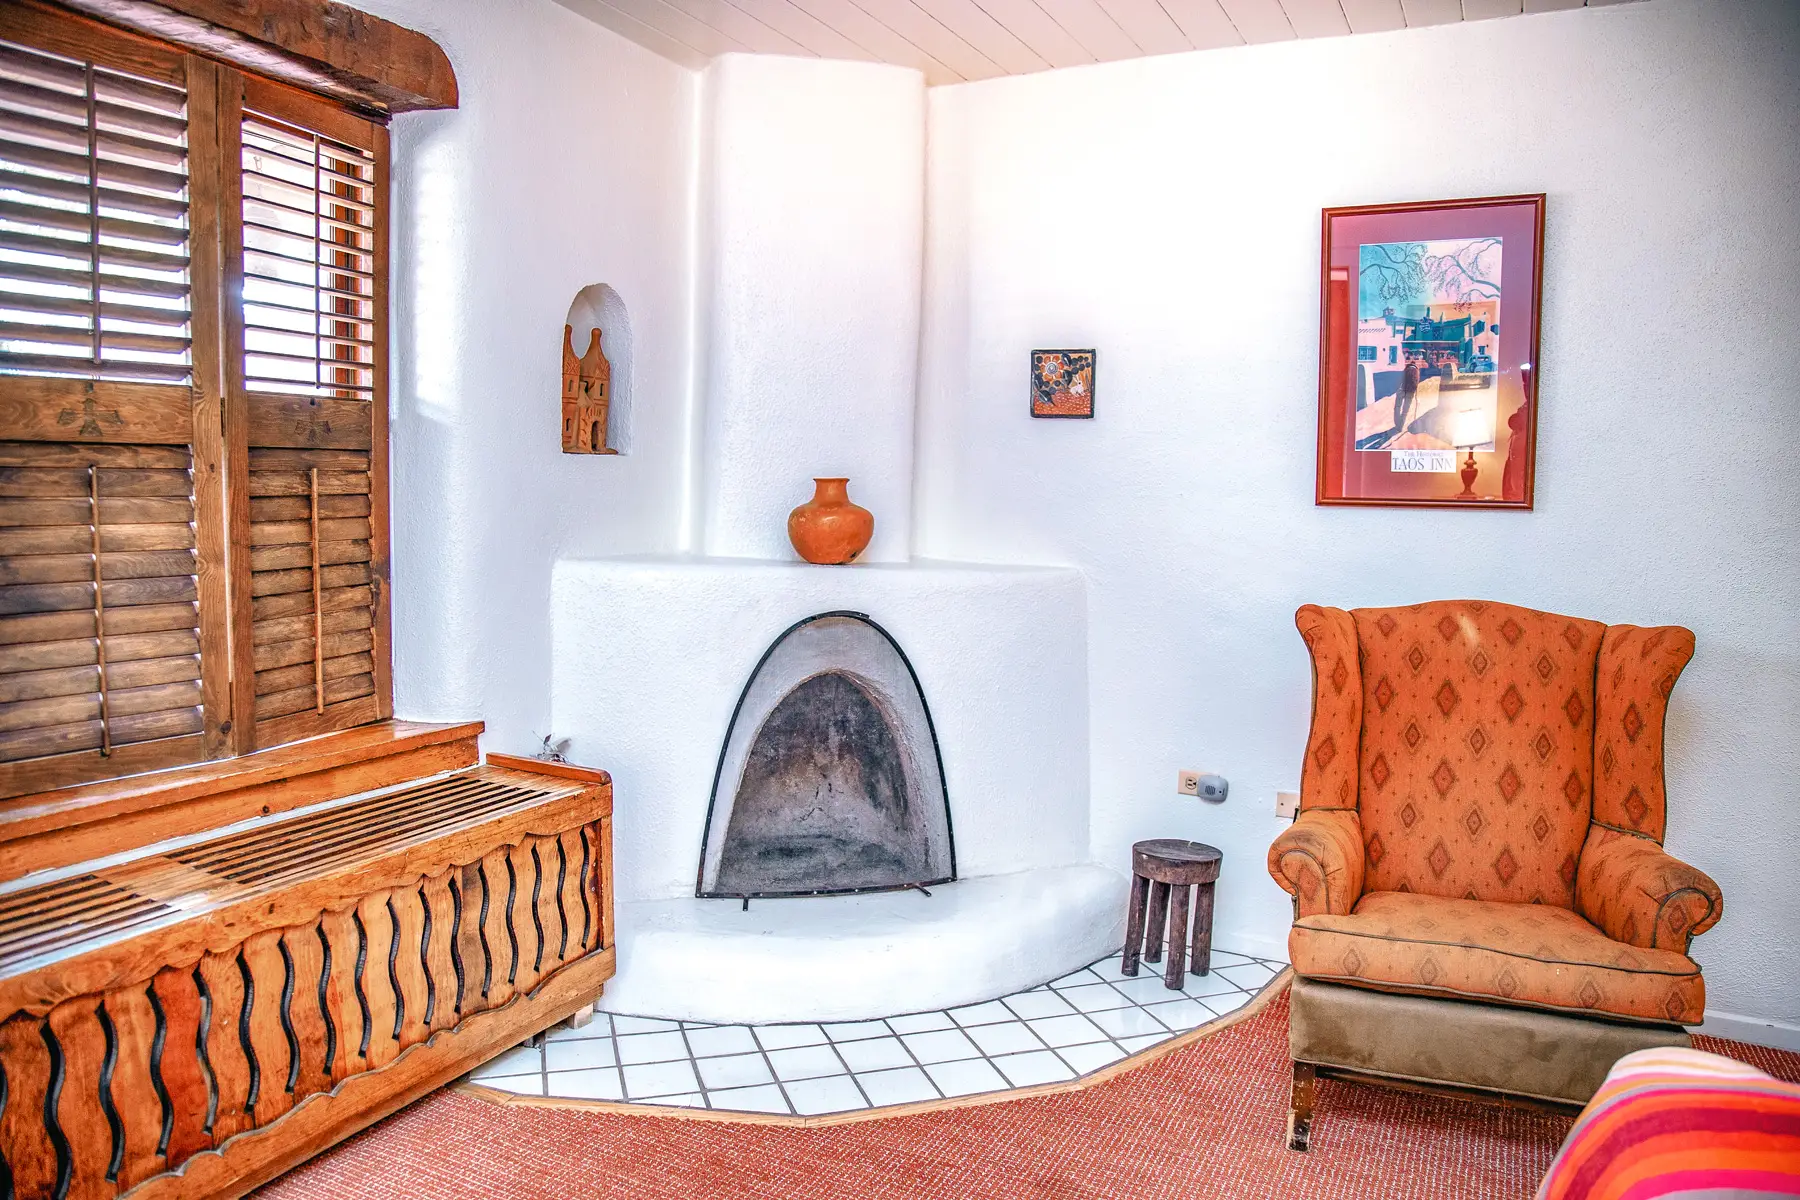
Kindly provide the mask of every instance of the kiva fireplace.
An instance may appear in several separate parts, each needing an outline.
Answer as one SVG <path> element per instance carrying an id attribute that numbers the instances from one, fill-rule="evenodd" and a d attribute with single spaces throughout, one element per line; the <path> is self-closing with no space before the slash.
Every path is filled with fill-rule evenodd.
<path id="1" fill-rule="evenodd" d="M 750 676 L 732 716 L 715 774 L 696 888 L 699 897 L 748 899 L 882 891 L 947 883 L 956 878 L 955 854 L 944 774 L 932 719 L 916 674 L 895 639 L 863 613 L 830 611 L 799 621 L 776 638 Z"/>

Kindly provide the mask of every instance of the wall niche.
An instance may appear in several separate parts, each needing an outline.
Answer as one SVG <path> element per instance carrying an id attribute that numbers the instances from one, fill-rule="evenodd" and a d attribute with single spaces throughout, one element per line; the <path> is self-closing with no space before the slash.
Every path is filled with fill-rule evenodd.
<path id="1" fill-rule="evenodd" d="M 632 339 L 627 309 L 617 290 L 602 282 L 582 288 L 571 303 L 565 325 L 562 358 L 561 446 L 564 453 L 603 454 L 628 454 L 630 446 L 632 394 Z"/>

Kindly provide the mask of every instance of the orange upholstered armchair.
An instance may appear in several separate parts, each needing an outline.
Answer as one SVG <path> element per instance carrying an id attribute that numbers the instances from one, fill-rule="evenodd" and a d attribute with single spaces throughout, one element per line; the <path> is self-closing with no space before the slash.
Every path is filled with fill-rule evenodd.
<path id="1" fill-rule="evenodd" d="M 1313 715 L 1302 775 L 1300 816 L 1269 849 L 1269 870 L 1296 905 L 1288 948 L 1297 978 L 1291 1007 L 1297 1143 L 1303 1149 L 1315 1070 L 1404 1078 L 1572 1102 L 1585 1101 L 1618 1054 L 1645 1046 L 1686 1043 L 1680 1027 L 1701 1022 L 1705 987 L 1688 943 L 1719 920 L 1722 898 L 1712 879 L 1664 852 L 1663 724 L 1669 695 L 1695 644 L 1686 628 L 1614 626 L 1495 603 L 1451 601 L 1387 609 L 1300 608 L 1295 620 L 1313 658 Z"/>

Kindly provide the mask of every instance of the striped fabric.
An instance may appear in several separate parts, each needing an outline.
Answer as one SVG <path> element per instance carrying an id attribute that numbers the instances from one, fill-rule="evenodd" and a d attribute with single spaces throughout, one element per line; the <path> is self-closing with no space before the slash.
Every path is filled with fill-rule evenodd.
<path id="1" fill-rule="evenodd" d="M 1800 1085 L 1782 1082 L 1738 1061 L 1695 1050 L 1670 1048 L 1639 1051 L 1620 1058 L 1577 1121 L 1539 1188 L 1536 1200 L 1753 1200 L 1776 1197 L 1800 1197 Z"/>

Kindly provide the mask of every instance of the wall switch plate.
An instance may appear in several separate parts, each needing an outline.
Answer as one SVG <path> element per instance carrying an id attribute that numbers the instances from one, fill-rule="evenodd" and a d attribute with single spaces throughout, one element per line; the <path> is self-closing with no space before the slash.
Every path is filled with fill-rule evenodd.
<path id="1" fill-rule="evenodd" d="M 1187 770 L 1181 770 L 1178 775 L 1178 793 L 1190 796 L 1199 796 L 1199 781 L 1201 773 L 1197 771 Z"/>
<path id="2" fill-rule="evenodd" d="M 1291 819 L 1297 817 L 1300 800 L 1300 793 L 1293 791 L 1277 791 L 1276 796 L 1275 810 L 1277 816 Z"/>

